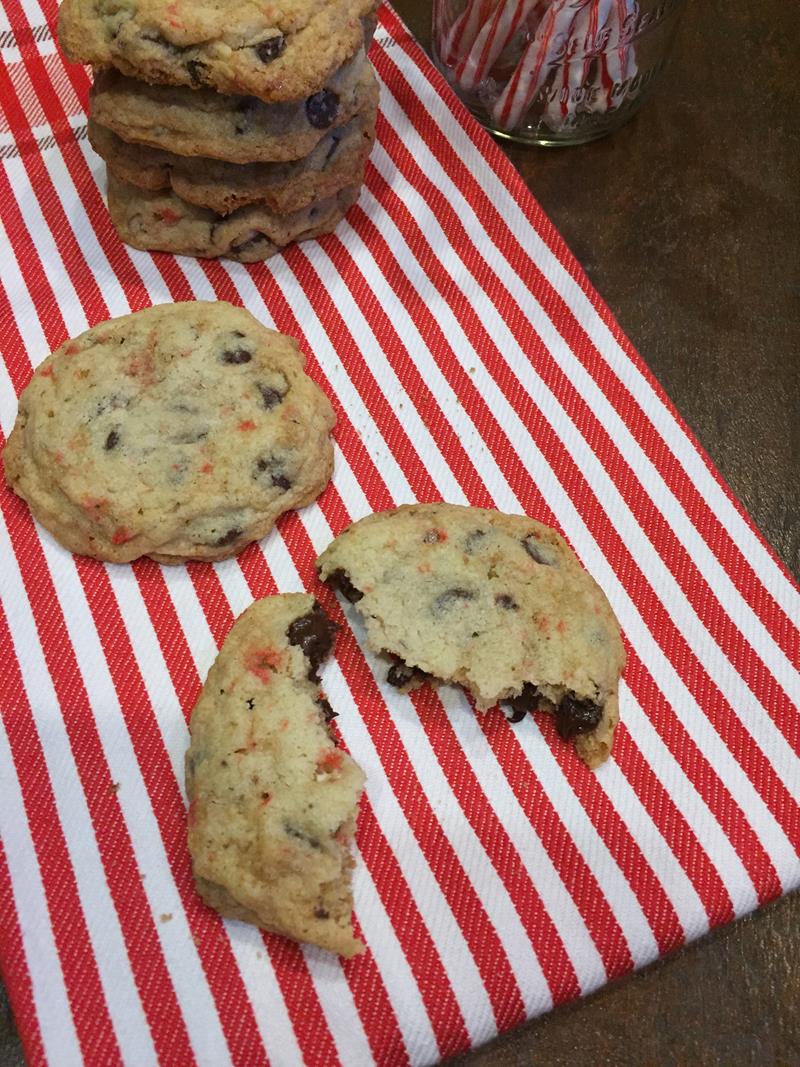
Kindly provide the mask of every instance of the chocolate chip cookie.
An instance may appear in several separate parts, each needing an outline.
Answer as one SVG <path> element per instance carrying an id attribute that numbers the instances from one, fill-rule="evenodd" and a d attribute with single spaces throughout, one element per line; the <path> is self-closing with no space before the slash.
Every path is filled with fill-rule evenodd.
<path id="1" fill-rule="evenodd" d="M 58 37 L 69 58 L 98 68 L 113 67 L 141 81 L 197 88 L 205 87 L 224 94 L 247 94 L 268 102 L 297 100 L 319 91 L 329 77 L 369 42 L 374 26 L 375 0 L 282 0 L 278 4 L 260 5 L 243 0 L 145 0 L 64 0 L 59 13 Z"/>
<path id="2" fill-rule="evenodd" d="M 211 91 L 141 83 L 110 69 L 97 72 L 90 98 L 90 109 L 93 119 L 129 143 L 146 145 L 184 156 L 218 159 L 236 163 L 292 161 L 308 155 L 329 131 L 346 123 L 373 104 L 377 92 L 375 75 L 362 50 L 331 76 L 322 88 L 302 100 L 268 105 L 253 96 L 221 94 Z"/>
<path id="3" fill-rule="evenodd" d="M 129 144 L 94 120 L 89 121 L 89 137 L 94 149 L 106 162 L 111 173 L 124 182 L 150 192 L 169 190 L 184 201 L 225 216 L 240 208 L 257 204 L 276 214 L 285 215 L 305 208 L 313 202 L 333 196 L 346 186 L 359 185 L 363 180 L 364 166 L 374 141 L 377 98 L 377 86 L 375 103 L 349 122 L 326 133 L 308 156 L 292 162 L 237 164 L 204 158 L 193 159 L 139 144 Z"/>
<path id="4" fill-rule="evenodd" d="M 109 174 L 108 189 L 108 206 L 113 223 L 122 240 L 139 249 L 164 251 L 203 258 L 224 257 L 246 263 L 261 261 L 273 256 L 289 244 L 314 238 L 332 232 L 358 197 L 360 185 L 343 189 L 333 196 L 286 215 L 277 215 L 262 206 L 253 205 L 239 209 L 226 216 L 186 203 L 170 192 L 148 192 L 129 185 Z"/>
<path id="5" fill-rule="evenodd" d="M 64 344 L 40 365 L 20 398 L 17 420 L 4 452 L 5 477 L 12 489 L 28 502 L 35 518 L 68 550 L 112 562 L 127 562 L 146 555 L 163 563 L 226 559 L 267 534 L 282 513 L 312 502 L 327 484 L 332 468 L 331 432 L 335 419 L 329 400 L 304 371 L 304 359 L 295 340 L 265 328 L 245 310 L 224 303 L 198 302 L 158 306 L 101 324 Z"/>
<path id="6" fill-rule="evenodd" d="M 418 504 L 368 516 L 342 532 L 317 560 L 320 577 L 335 586 L 363 617 L 369 647 L 389 659 L 387 682 L 405 691 L 426 682 L 458 683 L 471 693 L 480 711 L 500 702 L 507 705 L 514 720 L 537 708 L 552 713 L 562 739 L 571 740 L 587 765 L 596 766 L 609 756 L 618 715 L 618 681 L 626 660 L 618 624 L 603 593 L 558 533 L 527 517 L 446 504 Z"/>
<path id="7" fill-rule="evenodd" d="M 223 915 L 350 957 L 364 950 L 352 929 L 351 853 L 350 848 L 364 776 L 355 761 L 337 745 L 329 722 L 334 714 L 320 692 L 317 669 L 332 647 L 335 629 L 311 595 L 287 594 L 257 601 L 235 622 L 209 675 L 190 721 L 191 744 L 186 756 L 186 785 L 189 802 L 188 841 L 197 888 L 204 900 Z"/>

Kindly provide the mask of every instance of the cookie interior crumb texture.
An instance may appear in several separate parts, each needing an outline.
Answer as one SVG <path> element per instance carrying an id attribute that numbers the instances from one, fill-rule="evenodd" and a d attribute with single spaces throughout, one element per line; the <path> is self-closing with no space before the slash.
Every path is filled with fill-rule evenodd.
<path id="1" fill-rule="evenodd" d="M 65 344 L 40 364 L 20 398 L 17 420 L 3 455 L 5 477 L 12 489 L 28 503 L 36 519 L 68 550 L 112 562 L 128 562 L 145 555 L 163 563 L 226 559 L 267 534 L 281 514 L 315 500 L 329 480 L 333 461 L 330 432 L 336 420 L 329 400 L 304 371 L 304 358 L 295 339 L 264 328 L 249 312 L 222 302 L 194 302 L 159 306 L 103 323 Z"/>
<path id="2" fill-rule="evenodd" d="M 558 533 L 530 518 L 447 504 L 425 504 L 369 515 L 341 533 L 317 561 L 320 577 L 335 586 L 363 617 L 368 646 L 387 660 L 387 682 L 406 692 L 423 683 L 458 683 L 472 695 L 479 711 L 504 703 L 515 721 L 534 709 L 551 712 L 562 739 L 571 740 L 587 765 L 598 766 L 609 755 L 618 718 L 618 681 L 626 660 L 619 627 L 606 597 Z"/>
<path id="3" fill-rule="evenodd" d="M 186 757 L 186 783 L 189 802 L 188 839 L 197 888 L 204 900 L 221 914 L 350 957 L 364 950 L 352 930 L 351 845 L 364 775 L 353 759 L 337 745 L 330 722 L 333 713 L 320 691 L 317 669 L 332 647 L 335 628 L 310 594 L 286 594 L 257 601 L 237 620 L 212 668 L 190 721 L 191 742 Z"/>

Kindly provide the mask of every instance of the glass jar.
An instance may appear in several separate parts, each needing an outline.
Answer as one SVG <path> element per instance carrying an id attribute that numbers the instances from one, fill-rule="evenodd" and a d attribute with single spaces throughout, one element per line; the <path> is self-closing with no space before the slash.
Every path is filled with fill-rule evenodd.
<path id="1" fill-rule="evenodd" d="M 433 0 L 432 44 L 434 61 L 465 104 L 487 128 L 500 137 L 543 146 L 574 145 L 592 141 L 617 129 L 635 113 L 653 89 L 667 60 L 684 0 Z"/>

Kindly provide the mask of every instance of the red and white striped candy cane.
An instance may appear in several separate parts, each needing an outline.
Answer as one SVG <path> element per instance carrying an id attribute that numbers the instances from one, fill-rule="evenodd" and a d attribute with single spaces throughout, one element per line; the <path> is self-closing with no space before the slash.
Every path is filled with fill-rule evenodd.
<path id="1" fill-rule="evenodd" d="M 480 28 L 469 51 L 462 61 L 455 66 L 454 73 L 457 82 L 464 89 L 469 91 L 481 85 L 504 48 L 508 45 L 519 28 L 534 12 L 539 5 L 539 0 L 515 0 L 515 2 L 504 2 L 499 4 L 489 20 Z"/>
<path id="2" fill-rule="evenodd" d="M 493 117 L 498 129 L 512 130 L 517 126 L 544 84 L 554 64 L 563 61 L 559 50 L 565 40 L 569 39 L 576 16 L 593 0 L 554 0 L 542 19 L 534 38 L 525 49 L 514 73 L 493 107 Z"/>
<path id="3" fill-rule="evenodd" d="M 480 30 L 487 22 L 496 8 L 506 0 L 471 0 L 449 28 L 445 29 L 447 21 L 447 0 L 440 0 L 434 5 L 437 16 L 437 24 L 434 31 L 436 38 L 434 43 L 440 60 L 447 67 L 453 67 L 466 56 L 472 47 Z"/>
<path id="4" fill-rule="evenodd" d="M 600 20 L 600 4 L 595 0 L 591 0 L 577 13 L 570 32 L 571 38 L 577 42 L 576 57 L 571 60 L 569 56 L 565 56 L 563 67 L 554 83 L 552 92 L 543 113 L 543 120 L 550 129 L 556 131 L 562 129 L 570 117 L 580 110 L 589 110 L 589 105 L 581 95 L 581 91 L 586 89 L 592 69 L 592 57 L 586 55 L 589 43 L 597 41 L 598 29 L 602 27 Z"/>
<path id="5" fill-rule="evenodd" d="M 638 15 L 638 3 L 634 0 L 613 0 L 609 17 L 609 23 L 612 34 L 611 39 L 616 42 L 616 47 L 609 50 L 607 60 L 609 76 L 615 84 L 622 84 L 630 77 L 635 69 L 635 52 L 633 44 L 627 39 L 627 27 L 629 17 Z"/>

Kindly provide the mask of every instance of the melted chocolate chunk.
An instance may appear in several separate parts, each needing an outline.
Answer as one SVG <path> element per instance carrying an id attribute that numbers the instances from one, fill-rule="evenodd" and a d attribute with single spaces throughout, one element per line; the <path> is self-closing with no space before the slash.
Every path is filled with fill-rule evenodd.
<path id="1" fill-rule="evenodd" d="M 207 69 L 205 64 L 197 60 L 189 60 L 186 64 L 187 71 L 194 86 L 202 86 L 205 82 L 205 76 Z"/>
<path id="2" fill-rule="evenodd" d="M 227 349 L 222 352 L 220 358 L 223 363 L 234 365 L 240 365 L 250 362 L 252 358 L 252 353 L 242 346 L 234 349 Z"/>
<path id="3" fill-rule="evenodd" d="M 286 631 L 286 635 L 290 644 L 298 646 L 309 661 L 308 678 L 314 682 L 318 681 L 317 669 L 322 661 L 330 654 L 338 627 L 327 616 L 319 603 L 315 601 L 313 608 L 309 613 L 294 620 Z"/>
<path id="4" fill-rule="evenodd" d="M 531 534 L 524 538 L 521 543 L 529 556 L 537 563 L 543 565 L 552 565 L 552 561 L 545 555 L 535 536 Z"/>
<path id="5" fill-rule="evenodd" d="M 330 914 L 328 910 L 321 906 L 319 906 L 314 909 L 314 916 L 319 919 L 324 920 L 329 918 Z"/>
<path id="6" fill-rule="evenodd" d="M 321 845 L 318 839 L 302 829 L 287 821 L 284 824 L 284 830 L 288 837 L 292 837 L 302 842 L 312 848 L 317 850 L 321 849 Z"/>
<path id="7" fill-rule="evenodd" d="M 333 710 L 327 699 L 321 698 L 317 702 L 324 716 L 326 723 L 330 723 L 333 719 L 337 717 L 338 713 Z"/>
<path id="8" fill-rule="evenodd" d="M 107 436 L 104 445 L 104 450 L 109 451 L 115 449 L 120 441 L 119 433 L 115 430 L 111 430 Z"/>
<path id="9" fill-rule="evenodd" d="M 556 710 L 556 724 L 559 735 L 566 741 L 578 734 L 587 733 L 596 728 L 602 717 L 603 708 L 589 699 L 580 699 L 572 695 L 567 695 L 561 701 Z"/>
<path id="10" fill-rule="evenodd" d="M 518 723 L 524 719 L 528 713 L 524 710 L 520 709 L 521 710 L 513 710 L 512 714 L 507 716 L 507 722 L 514 724 Z"/>
<path id="11" fill-rule="evenodd" d="M 455 606 L 475 599 L 475 592 L 470 590 L 459 587 L 455 587 L 445 591 L 437 596 L 433 602 L 432 607 L 433 613 L 438 615 L 450 610 Z"/>
<path id="12" fill-rule="evenodd" d="M 266 410 L 270 410 L 280 404 L 284 398 L 288 389 L 288 382 L 286 390 L 283 392 L 259 382 L 257 387 L 261 396 L 263 405 Z"/>
<path id="13" fill-rule="evenodd" d="M 363 592 L 356 588 L 353 584 L 348 574 L 342 569 L 336 569 L 328 576 L 327 580 L 333 588 L 338 589 L 348 602 L 354 604 L 360 601 L 363 597 Z"/>
<path id="14" fill-rule="evenodd" d="M 273 486 L 279 488 L 283 491 L 286 491 L 291 488 L 292 482 L 283 474 L 274 474 L 271 479 Z"/>
<path id="15" fill-rule="evenodd" d="M 495 596 L 495 604 L 499 607 L 505 610 L 515 611 L 519 610 L 519 606 L 512 596 L 505 594 L 500 594 Z"/>
<path id="16" fill-rule="evenodd" d="M 337 94 L 326 88 L 306 99 L 306 112 L 308 120 L 311 126 L 318 129 L 328 128 L 336 118 L 339 108 L 339 98 Z"/>
<path id="17" fill-rule="evenodd" d="M 387 682 L 391 685 L 399 689 L 404 689 L 412 685 L 416 686 L 423 683 L 429 679 L 430 675 L 418 668 L 407 664 L 398 657 L 395 657 L 395 661 L 389 669 L 387 676 Z"/>
<path id="18" fill-rule="evenodd" d="M 531 683 L 526 682 L 519 694 L 505 701 L 512 710 L 514 714 L 509 717 L 509 721 L 513 723 L 521 721 L 527 713 L 536 709 L 540 703 L 541 695 L 536 686 Z"/>
<path id="19" fill-rule="evenodd" d="M 237 538 L 241 536 L 243 530 L 235 527 L 230 529 L 213 543 L 215 547 L 223 547 L 231 544 L 237 540 Z"/>
<path id="20" fill-rule="evenodd" d="M 282 54 L 286 46 L 285 38 L 281 35 L 275 35 L 260 42 L 254 46 L 254 50 L 260 61 L 265 64 L 272 62 Z"/>

